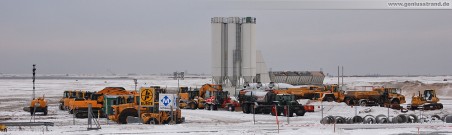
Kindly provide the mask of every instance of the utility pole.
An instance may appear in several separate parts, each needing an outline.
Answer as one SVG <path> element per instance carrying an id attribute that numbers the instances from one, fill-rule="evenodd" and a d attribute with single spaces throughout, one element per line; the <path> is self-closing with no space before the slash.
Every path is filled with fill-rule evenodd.
<path id="1" fill-rule="evenodd" d="M 138 99 L 140 99 L 136 101 L 139 101 L 138 105 L 137 114 L 138 112 L 138 117 L 141 123 L 141 115 L 140 117 L 141 111 L 140 113 L 141 107 L 141 100 L 140 102 L 141 99 L 141 92 L 140 94 L 139 92 L 140 96 L 138 96 Z M 134 80 L 135 88 L 135 92 L 138 93 L 137 91 L 137 83 L 138 85 L 137 79 L 132 79 Z M 134 94 L 133 96 L 135 96 Z"/>
<path id="2" fill-rule="evenodd" d="M 337 77 L 338 79 L 338 86 L 340 89 L 340 67 L 339 65 L 337 69 L 338 73 Z"/>
<path id="3" fill-rule="evenodd" d="M 342 88 L 344 85 L 344 67 L 342 65 L 342 86 L 340 90 L 344 90 Z"/>
<path id="4" fill-rule="evenodd" d="M 32 68 L 33 74 L 33 79 L 32 77 L 33 81 L 33 92 L 32 99 L 35 99 L 35 80 L 36 68 L 36 64 L 33 64 L 33 70 Z"/>

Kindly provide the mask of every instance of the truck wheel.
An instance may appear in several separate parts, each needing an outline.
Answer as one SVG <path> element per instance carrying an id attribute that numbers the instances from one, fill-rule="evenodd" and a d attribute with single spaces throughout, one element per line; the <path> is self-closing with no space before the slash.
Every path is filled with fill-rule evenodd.
<path id="1" fill-rule="evenodd" d="M 33 115 L 34 113 L 34 108 L 31 108 L 30 106 L 30 114 Z"/>
<path id="2" fill-rule="evenodd" d="M 217 106 L 213 104 L 211 106 L 210 104 L 210 109 L 211 111 L 216 110 L 217 110 Z"/>
<path id="3" fill-rule="evenodd" d="M 48 113 L 48 108 L 46 106 L 44 110 L 44 115 L 47 115 Z"/>
<path id="4" fill-rule="evenodd" d="M 127 124 L 127 117 L 129 116 L 138 117 L 137 110 L 129 108 L 130 109 L 126 109 L 124 110 L 119 114 L 119 118 L 117 122 L 120 124 Z"/>
<path id="5" fill-rule="evenodd" d="M 192 110 L 196 109 L 196 106 L 194 102 L 193 102 L 189 103 L 189 105 L 190 109 L 194 109 Z"/>
<path id="6" fill-rule="evenodd" d="M 345 100 L 345 104 L 350 105 L 350 100 L 352 99 L 348 98 L 345 98 L 344 102 Z"/>
<path id="7" fill-rule="evenodd" d="M 64 110 L 64 108 L 63 104 L 60 104 L 59 107 L 60 110 Z"/>
<path id="8" fill-rule="evenodd" d="M 243 112 L 247 114 L 251 113 L 250 112 L 249 107 L 250 109 L 250 105 L 246 104 L 244 104 L 243 108 Z"/>
<path id="9" fill-rule="evenodd" d="M 235 107 L 231 104 L 228 105 L 228 110 L 232 112 L 236 111 L 235 110 Z"/>
<path id="10" fill-rule="evenodd" d="M 361 101 L 360 101 L 359 105 L 364 107 L 367 106 L 367 101 L 363 100 Z"/>
<path id="11" fill-rule="evenodd" d="M 159 124 L 158 120 L 154 118 L 150 118 L 146 123 L 147 124 L 153 124 L 154 125 Z"/>
<path id="12" fill-rule="evenodd" d="M 209 104 L 205 104 L 204 107 L 205 110 L 209 110 L 210 109 L 210 105 Z"/>
<path id="13" fill-rule="evenodd" d="M 87 112 L 86 114 L 83 112 L 76 112 L 75 114 L 76 118 L 87 118 Z"/>
<path id="14" fill-rule="evenodd" d="M 355 105 L 355 103 L 353 99 L 351 98 L 346 98 L 345 101 L 346 104 L 351 106 Z"/>
<path id="15" fill-rule="evenodd" d="M 325 99 L 329 102 L 330 102 L 334 101 L 333 97 L 328 97 Z"/>
<path id="16" fill-rule="evenodd" d="M 298 110 L 296 113 L 297 116 L 304 116 L 306 112 L 305 110 Z"/>
<path id="17" fill-rule="evenodd" d="M 399 101 L 397 100 L 393 100 L 391 103 L 392 106 L 396 106 L 400 105 Z"/>
<path id="18" fill-rule="evenodd" d="M 293 110 L 288 110 L 290 111 L 284 111 L 284 114 L 283 115 L 287 117 L 293 117 Z"/>

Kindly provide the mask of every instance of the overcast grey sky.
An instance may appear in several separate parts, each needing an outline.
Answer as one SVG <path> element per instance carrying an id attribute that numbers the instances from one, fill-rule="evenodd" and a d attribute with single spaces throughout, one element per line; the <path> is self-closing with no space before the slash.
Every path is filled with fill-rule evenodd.
<path id="1" fill-rule="evenodd" d="M 301 10 L 290 8 L 286 9 L 283 2 L 276 9 L 270 4 L 262 2 L 235 2 L 231 3 L 199 1 L 141 1 L 137 0 L 129 1 L 59 1 L 33 1 L 1 0 L 0 5 L 0 73 L 31 73 L 31 64 L 36 63 L 41 73 L 108 73 L 107 69 L 117 73 L 158 73 L 188 70 L 189 72 L 210 73 L 211 69 L 210 53 L 211 41 L 210 18 L 217 16 L 253 16 L 257 18 L 256 28 L 258 49 L 262 51 L 268 67 L 274 70 L 318 70 L 322 67 L 325 72 L 335 74 L 337 65 L 344 65 L 347 74 L 452 74 L 452 10 Z"/>

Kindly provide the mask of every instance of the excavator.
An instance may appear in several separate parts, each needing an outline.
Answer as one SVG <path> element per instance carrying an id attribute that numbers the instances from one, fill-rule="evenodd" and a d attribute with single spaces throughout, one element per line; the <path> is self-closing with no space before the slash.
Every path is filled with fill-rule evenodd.
<path id="1" fill-rule="evenodd" d="M 104 97 L 106 95 L 129 95 L 133 92 L 125 90 L 123 87 L 107 87 L 102 90 L 98 92 L 92 92 L 94 93 L 86 92 L 83 94 L 88 96 L 81 98 L 74 98 L 73 100 L 69 101 L 69 113 L 71 114 L 75 113 L 76 118 L 87 118 L 88 116 L 88 105 L 91 104 L 93 112 L 91 112 L 95 115 L 98 115 L 103 116 L 102 107 L 103 107 Z"/>
<path id="2" fill-rule="evenodd" d="M 120 124 L 127 124 L 127 117 L 131 116 L 132 117 L 138 117 L 139 100 L 140 95 L 138 93 L 132 92 L 132 94 L 130 95 L 124 95 L 118 96 L 117 101 L 119 102 L 115 105 L 112 105 L 113 110 L 113 114 L 108 116 L 109 119 L 116 122 Z M 152 107 L 141 107 L 140 110 L 140 117 L 141 119 L 144 124 L 166 124 L 170 122 L 172 115 L 171 115 L 171 111 L 159 111 L 158 108 L 158 99 L 159 98 L 154 98 L 154 106 Z M 177 110 L 172 112 L 172 113 L 176 115 L 175 119 L 176 123 L 179 123 L 183 122 L 185 118 L 181 117 L 181 111 L 182 110 L 178 109 Z M 155 89 L 155 96 L 158 97 L 159 94 L 164 92 L 166 91 Z M 145 88 L 148 89 L 153 89 L 155 88 Z"/>
<path id="3" fill-rule="evenodd" d="M 423 93 L 422 95 L 420 91 L 418 92 L 418 96 L 417 96 L 413 94 L 411 104 L 407 105 L 407 108 L 411 110 L 416 110 L 420 109 L 429 110 L 435 110 L 444 108 L 442 103 L 437 103 L 441 100 L 437 97 L 436 92 L 436 90 L 428 89 L 423 91 Z"/>

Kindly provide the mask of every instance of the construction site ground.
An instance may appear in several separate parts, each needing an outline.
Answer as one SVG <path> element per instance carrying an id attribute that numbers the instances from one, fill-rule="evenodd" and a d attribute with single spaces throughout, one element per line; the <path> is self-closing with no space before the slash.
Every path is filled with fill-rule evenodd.
<path id="1" fill-rule="evenodd" d="M 316 102 L 304 100 L 299 101 L 303 103 L 308 103 L 315 106 L 315 112 L 309 112 L 302 116 L 298 116 L 289 118 L 282 116 L 277 117 L 269 115 L 259 114 L 253 115 L 240 112 L 231 112 L 220 110 L 216 111 L 183 109 L 182 114 L 186 121 L 185 123 L 174 125 L 149 125 L 136 123 L 123 125 L 115 123 L 104 118 L 100 118 L 101 129 L 88 131 L 87 119 L 79 119 L 75 118 L 66 111 L 62 111 L 58 109 L 58 102 L 62 95 L 64 90 L 75 89 L 94 91 L 110 86 L 117 86 L 124 87 L 129 90 L 134 90 L 134 84 L 132 80 L 116 80 L 86 79 L 79 80 L 57 79 L 36 80 L 36 85 L 37 89 L 36 94 L 38 97 L 44 95 L 49 102 L 49 112 L 47 116 L 37 115 L 33 121 L 29 112 L 23 111 L 23 107 L 28 106 L 32 93 L 32 86 L 31 79 L 0 79 L 0 122 L 28 122 L 32 121 L 43 122 L 54 122 L 54 126 L 50 127 L 37 126 L 35 127 L 8 127 L 8 132 L 0 132 L 0 134 L 279 134 L 364 134 L 368 133 L 379 134 L 452 134 L 452 124 L 445 123 L 441 121 L 429 121 L 421 123 L 391 124 L 330 124 L 324 125 L 320 123 L 321 118 L 328 115 L 348 117 L 359 115 L 361 116 L 370 115 L 388 114 L 388 109 L 381 107 L 352 107 L 348 106 L 343 103 L 327 102 Z M 421 77 L 401 78 L 388 77 L 384 78 L 344 78 L 345 82 L 349 87 L 356 86 L 382 84 L 392 84 L 407 83 L 407 85 L 414 85 L 411 83 L 422 83 L 426 85 L 441 84 L 442 88 L 438 88 L 438 92 L 441 99 L 441 103 L 445 104 L 443 110 L 427 111 L 410 111 L 405 114 L 423 114 L 423 116 L 428 117 L 435 114 L 442 115 L 452 114 L 452 99 L 448 92 L 451 88 L 450 82 L 442 81 L 441 77 Z M 144 86 L 159 85 L 165 87 L 177 87 L 177 80 L 172 80 L 162 77 L 147 78 L 139 79 L 139 86 Z M 210 79 L 192 79 L 179 81 L 181 86 L 199 87 L 203 84 L 212 82 Z M 389 109 L 389 116 L 395 116 L 403 113 L 399 110 L 395 110 Z M 325 83 L 336 83 L 337 78 L 326 78 Z M 408 89 L 405 94 L 408 104 L 411 99 L 411 95 Z M 325 108 L 321 112 L 321 106 Z M 279 126 L 276 122 L 278 118 Z"/>

